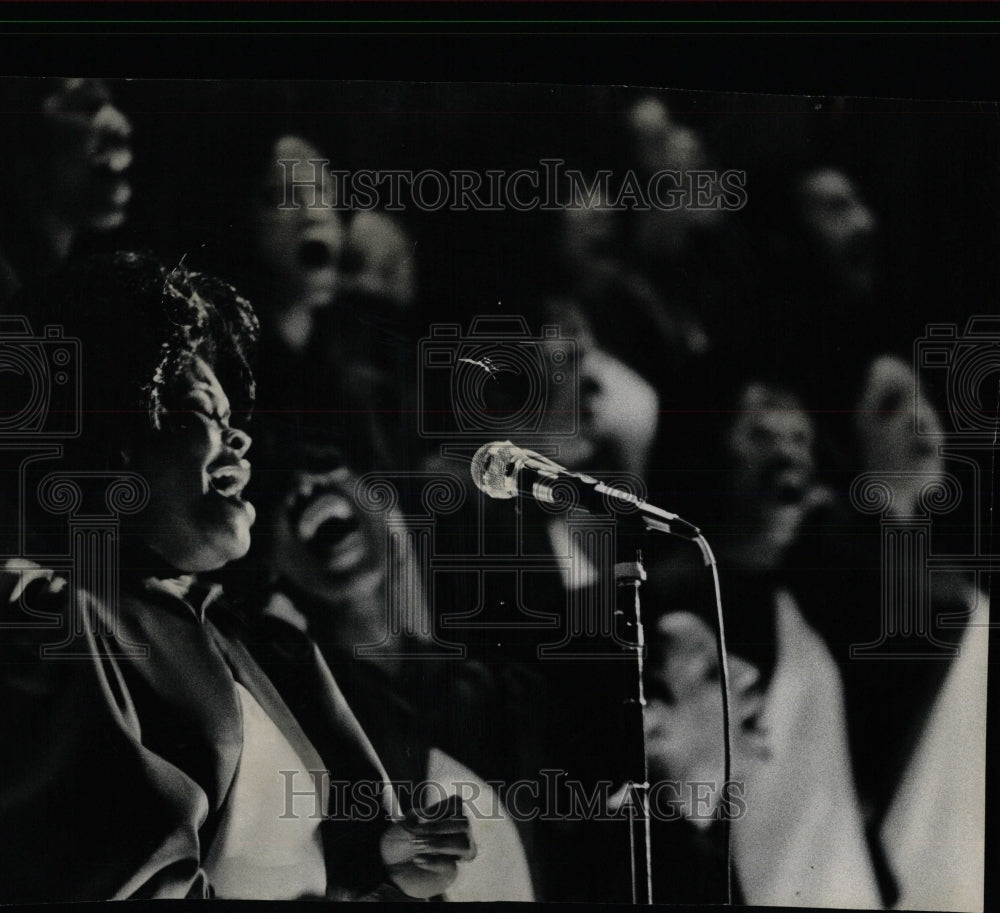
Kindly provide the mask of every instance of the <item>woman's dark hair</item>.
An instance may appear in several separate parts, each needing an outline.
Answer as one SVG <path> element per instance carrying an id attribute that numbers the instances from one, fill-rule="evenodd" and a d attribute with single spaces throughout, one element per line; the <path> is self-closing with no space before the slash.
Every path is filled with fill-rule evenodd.
<path id="1" fill-rule="evenodd" d="M 80 339 L 83 418 L 79 454 L 87 468 L 110 468 L 117 462 L 114 454 L 128 440 L 160 429 L 166 409 L 165 394 L 171 382 L 199 356 L 211 366 L 229 396 L 235 420 L 248 417 L 256 394 L 251 364 L 259 332 L 258 320 L 249 302 L 227 283 L 212 276 L 190 270 L 181 263 L 170 269 L 149 253 L 119 252 L 90 258 L 64 273 L 48 289 L 37 311 L 46 324 L 61 324 L 65 336 Z"/>

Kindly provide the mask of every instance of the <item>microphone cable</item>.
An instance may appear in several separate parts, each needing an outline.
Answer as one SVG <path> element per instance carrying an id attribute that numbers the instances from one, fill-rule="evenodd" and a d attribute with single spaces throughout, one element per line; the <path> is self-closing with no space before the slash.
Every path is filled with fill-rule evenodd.
<path id="1" fill-rule="evenodd" d="M 724 765 L 722 788 L 728 796 L 731 765 L 730 702 L 729 673 L 720 583 L 717 563 L 713 552 L 708 542 L 700 532 L 695 541 L 701 550 L 705 563 L 711 570 L 713 579 L 716 611 L 716 643 L 720 674 L 720 686 L 722 702 Z M 733 872 L 731 823 L 726 802 L 721 818 L 726 857 L 726 879 L 727 905 L 733 905 Z"/>

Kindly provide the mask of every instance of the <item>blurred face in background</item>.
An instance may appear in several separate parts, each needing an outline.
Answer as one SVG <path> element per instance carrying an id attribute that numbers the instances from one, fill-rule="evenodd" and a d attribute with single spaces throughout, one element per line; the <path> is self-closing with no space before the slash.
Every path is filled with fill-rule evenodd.
<path id="1" fill-rule="evenodd" d="M 44 231 L 67 228 L 105 230 L 116 228 L 124 222 L 132 190 L 126 174 L 132 160 L 131 123 L 115 105 L 105 84 L 100 79 L 60 79 L 42 102 L 40 114 L 40 148 L 19 150 L 20 174 L 14 192 L 24 200 L 26 218 Z"/>
<path id="2" fill-rule="evenodd" d="M 919 392 L 912 368 L 897 357 L 887 355 L 876 359 L 869 368 L 855 423 L 863 470 L 884 473 L 894 495 L 889 510 L 895 516 L 912 516 L 919 512 L 919 497 L 922 488 L 939 480 L 944 472 L 944 464 L 937 447 L 944 431 L 940 418 L 930 402 Z"/>
<path id="3" fill-rule="evenodd" d="M 877 222 L 874 214 L 864 201 L 856 184 L 841 170 L 824 168 L 807 174 L 800 179 L 796 188 L 800 219 L 813 248 L 817 252 L 828 275 L 839 285 L 856 293 L 866 293 L 872 290 L 875 278 L 875 237 Z"/>
<path id="4" fill-rule="evenodd" d="M 563 338 L 575 340 L 576 364 L 567 368 L 567 374 L 575 370 L 578 387 L 577 435 L 559 440 L 560 450 L 559 461 L 570 468 L 598 471 L 623 471 L 642 475 L 646 468 L 659 420 L 659 397 L 654 387 L 626 363 L 602 347 L 582 309 L 570 300 L 550 304 L 550 320 L 561 327 Z M 558 413 L 573 409 L 571 384 L 556 389 L 549 408 Z"/>
<path id="5" fill-rule="evenodd" d="M 663 101 L 653 96 L 647 96 L 635 102 L 626 114 L 626 123 L 633 140 L 640 168 L 647 173 L 670 169 L 682 171 L 707 168 L 707 158 L 701 138 L 696 131 L 677 122 Z"/>
<path id="6" fill-rule="evenodd" d="M 763 383 L 751 382 L 743 389 L 738 399 L 738 413 L 730 428 L 726 442 L 726 451 L 730 469 L 731 493 L 734 500 L 731 519 L 735 521 L 735 534 L 742 538 L 741 551 L 746 558 L 766 566 L 776 564 L 785 549 L 794 541 L 805 513 L 817 504 L 821 494 L 814 486 L 814 428 L 812 420 L 794 395 Z"/>
<path id="7" fill-rule="evenodd" d="M 283 136 L 275 142 L 262 190 L 254 211 L 255 237 L 255 254 L 266 269 L 272 293 L 267 300 L 281 310 L 298 308 L 311 309 L 328 305 L 336 291 L 344 242 L 344 232 L 340 215 L 334 208 L 334 187 L 324 155 L 304 139 L 294 136 Z"/>
<path id="8" fill-rule="evenodd" d="M 719 191 L 718 182 L 704 176 L 696 179 L 691 172 L 705 172 L 713 167 L 701 135 L 695 129 L 677 122 L 662 99 L 647 95 L 633 104 L 626 114 L 625 125 L 630 136 L 639 171 L 647 181 L 651 175 L 666 171 L 678 173 L 678 179 L 665 180 L 657 189 L 664 199 L 676 189 L 684 188 L 683 204 L 675 209 L 662 209 L 655 205 L 647 210 L 638 210 L 632 214 L 634 246 L 652 264 L 677 257 L 685 250 L 693 232 L 712 229 L 720 225 L 726 217 L 724 209 L 698 205 L 693 183 L 697 181 L 707 199 L 717 199 Z"/>
<path id="9" fill-rule="evenodd" d="M 331 455 L 324 470 L 300 469 L 294 472 L 291 484 L 273 522 L 271 550 L 269 560 L 272 570 L 304 592 L 322 601 L 336 603 L 371 594 L 379 587 L 386 572 L 387 551 L 385 514 L 363 509 L 356 495 L 357 476 L 335 455 Z"/>

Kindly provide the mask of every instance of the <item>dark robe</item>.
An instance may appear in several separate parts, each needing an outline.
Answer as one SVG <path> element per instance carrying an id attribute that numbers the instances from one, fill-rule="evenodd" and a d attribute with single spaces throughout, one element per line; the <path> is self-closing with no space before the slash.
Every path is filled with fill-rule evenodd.
<path id="1" fill-rule="evenodd" d="M 215 601 L 219 588 L 194 584 L 185 592 L 168 581 L 125 573 L 117 613 L 85 593 L 57 592 L 42 579 L 29 585 L 23 597 L 1 606 L 5 628 L 0 648 L 0 700 L 4 736 L 0 750 L 0 882 L 3 902 L 83 901 L 122 898 L 200 898 L 213 896 L 204 863 L 240 762 L 244 732 L 236 682 L 248 690 L 311 770 L 325 763 L 281 697 L 237 637 L 238 625 Z M 379 884 L 384 876 L 376 845 L 386 818 L 380 818 L 371 828 L 353 830 L 351 841 L 336 832 L 337 822 L 323 822 L 329 898 L 349 899 L 381 890 L 387 897 L 400 892 Z M 355 738 L 360 730 L 331 678 L 314 703 L 348 747 L 330 765 L 378 779 L 380 766 L 370 745 Z M 40 648 L 63 641 L 75 620 L 78 634 L 61 655 L 41 656 Z M 48 617 L 29 620 L 25 606 Z"/>

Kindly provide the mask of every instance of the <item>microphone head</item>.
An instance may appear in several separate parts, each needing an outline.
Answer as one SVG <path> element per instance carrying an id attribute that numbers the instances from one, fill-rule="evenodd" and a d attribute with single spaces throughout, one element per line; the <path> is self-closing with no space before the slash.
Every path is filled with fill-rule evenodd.
<path id="1" fill-rule="evenodd" d="M 508 471 L 517 461 L 522 451 L 508 440 L 483 444 L 471 460 L 471 474 L 473 482 L 480 491 L 495 499 L 510 499 L 518 496 L 516 472 Z"/>

